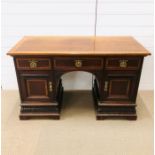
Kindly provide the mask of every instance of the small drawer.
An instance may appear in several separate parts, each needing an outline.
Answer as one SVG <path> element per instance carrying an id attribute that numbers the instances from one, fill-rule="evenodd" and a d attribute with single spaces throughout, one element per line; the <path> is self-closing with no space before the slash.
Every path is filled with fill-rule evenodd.
<path id="1" fill-rule="evenodd" d="M 84 57 L 80 58 L 67 57 L 56 57 L 54 60 L 54 68 L 57 69 L 61 69 L 66 70 L 64 69 L 75 70 L 75 69 L 77 70 L 88 69 L 86 70 L 102 69 L 103 67 L 103 62 L 102 58 L 82 58 Z"/>
<path id="2" fill-rule="evenodd" d="M 136 70 L 140 68 L 141 63 L 142 59 L 138 57 L 110 57 L 106 58 L 106 61 L 105 68 L 109 70 Z"/>
<path id="3" fill-rule="evenodd" d="M 51 68 L 51 60 L 48 58 L 16 58 L 16 65 L 18 70 L 50 70 Z"/>

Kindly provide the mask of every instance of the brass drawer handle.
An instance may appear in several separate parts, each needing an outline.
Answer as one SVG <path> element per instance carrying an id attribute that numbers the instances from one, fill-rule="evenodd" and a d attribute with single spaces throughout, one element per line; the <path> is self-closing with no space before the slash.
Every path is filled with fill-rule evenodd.
<path id="1" fill-rule="evenodd" d="M 122 68 L 126 68 L 128 64 L 127 65 L 128 61 L 129 60 L 120 60 L 119 62 L 119 66 Z"/>
<path id="2" fill-rule="evenodd" d="M 80 60 L 75 60 L 75 66 L 78 68 L 82 67 L 82 61 Z"/>
<path id="3" fill-rule="evenodd" d="M 37 62 L 39 61 L 35 60 L 31 60 L 29 61 L 30 65 L 29 63 L 30 67 L 31 68 L 37 68 Z"/>
<path id="4" fill-rule="evenodd" d="M 50 80 L 49 85 L 49 92 L 52 92 L 53 90 L 52 82 Z"/>
<path id="5" fill-rule="evenodd" d="M 105 81 L 104 87 L 104 91 L 108 91 L 108 81 Z"/>

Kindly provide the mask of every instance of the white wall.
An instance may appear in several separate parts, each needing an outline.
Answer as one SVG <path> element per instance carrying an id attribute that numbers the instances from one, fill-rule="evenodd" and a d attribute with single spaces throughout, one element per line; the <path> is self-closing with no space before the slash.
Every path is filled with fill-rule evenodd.
<path id="1" fill-rule="evenodd" d="M 17 83 L 12 58 L 6 55 L 7 51 L 20 39 L 25 35 L 94 35 L 94 20 L 95 4 L 95 0 L 2 0 L 2 68 L 2 85 L 3 89 L 17 89 Z M 98 5 L 98 12 L 97 35 L 132 35 L 140 42 L 149 50 L 153 53 L 153 0 L 99 0 Z M 91 75 L 86 73 L 71 73 L 64 76 L 64 84 L 66 89 L 89 89 L 91 81 Z M 140 89 L 153 89 L 153 56 L 149 56 L 151 57 L 146 57 L 142 74 L 140 85 Z"/>

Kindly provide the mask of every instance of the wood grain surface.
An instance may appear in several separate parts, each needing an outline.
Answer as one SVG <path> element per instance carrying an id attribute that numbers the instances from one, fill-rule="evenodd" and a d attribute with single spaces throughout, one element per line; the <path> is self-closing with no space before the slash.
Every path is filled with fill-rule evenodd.
<path id="1" fill-rule="evenodd" d="M 139 43 L 132 37 L 128 36 L 105 36 L 107 37 L 101 36 L 94 37 L 92 36 L 26 36 L 18 42 L 7 54 L 12 56 L 25 55 L 63 55 L 61 56 L 70 55 L 140 55 L 145 56 L 150 55 L 149 51 L 148 51 Z"/>

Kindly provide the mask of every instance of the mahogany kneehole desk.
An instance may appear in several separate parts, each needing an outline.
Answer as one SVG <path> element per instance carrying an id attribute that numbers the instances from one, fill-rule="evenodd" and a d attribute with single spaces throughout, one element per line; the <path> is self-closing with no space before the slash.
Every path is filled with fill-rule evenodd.
<path id="1" fill-rule="evenodd" d="M 26 119 L 36 117 L 45 117 L 55 119 L 59 119 L 60 115 L 63 92 L 63 88 L 61 80 L 61 76 L 65 73 L 73 71 L 84 71 L 92 73 L 95 76 L 92 89 L 96 112 L 96 119 L 115 118 L 122 118 L 135 120 L 137 118 L 136 111 L 136 99 L 143 61 L 143 57 L 151 54 L 141 45 L 131 37 L 70 37 L 64 36 L 60 37 L 44 36 L 27 36 L 17 43 L 7 54 L 14 57 L 14 60 L 18 83 L 21 101 L 20 119 Z"/>

